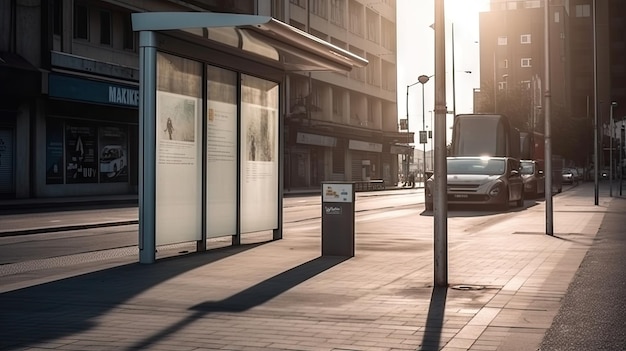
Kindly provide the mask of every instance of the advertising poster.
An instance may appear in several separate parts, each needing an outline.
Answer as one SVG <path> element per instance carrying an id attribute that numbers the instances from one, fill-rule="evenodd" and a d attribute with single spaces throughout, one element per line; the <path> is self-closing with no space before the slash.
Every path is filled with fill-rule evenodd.
<path id="1" fill-rule="evenodd" d="M 278 186 L 278 153 L 277 149 L 278 139 L 277 111 L 262 106 L 243 103 L 242 108 L 242 144 L 241 190 L 242 221 L 241 226 L 242 232 L 250 232 L 277 228 Z"/>
<path id="2" fill-rule="evenodd" d="M 278 139 L 278 119 L 279 85 L 274 82 L 256 77 L 242 75 L 241 82 L 241 125 L 240 136 L 241 144 L 240 163 L 241 177 L 240 183 L 241 195 L 241 232 L 246 233 L 267 230 L 272 230 L 278 228 Z"/>
<path id="3" fill-rule="evenodd" d="M 161 91 L 157 91 L 157 114 L 156 137 L 157 143 L 156 192 L 156 211 L 157 245 L 199 240 L 201 239 L 201 167 L 199 163 L 201 152 L 198 141 L 200 137 L 199 119 L 199 99 L 193 97 Z"/>
<path id="4" fill-rule="evenodd" d="M 48 119 L 46 125 L 46 184 L 62 184 L 63 182 L 63 121 L 56 119 Z"/>
<path id="5" fill-rule="evenodd" d="M 237 192 L 237 105 L 218 101 L 209 100 L 207 118 L 207 176 L 206 180 L 207 194 L 207 207 L 206 212 L 207 224 L 207 238 L 227 235 L 231 235 L 236 232 Z"/>
<path id="6" fill-rule="evenodd" d="M 99 127 L 99 146 L 100 144 L 99 158 L 100 182 L 104 183 L 109 182 L 128 182 L 128 154 L 127 129 L 123 127 L 111 126 Z"/>
<path id="7" fill-rule="evenodd" d="M 65 129 L 65 140 L 66 164 L 65 168 L 67 184 L 80 183 L 98 183 L 97 139 L 96 127 L 92 125 L 67 123 Z"/>

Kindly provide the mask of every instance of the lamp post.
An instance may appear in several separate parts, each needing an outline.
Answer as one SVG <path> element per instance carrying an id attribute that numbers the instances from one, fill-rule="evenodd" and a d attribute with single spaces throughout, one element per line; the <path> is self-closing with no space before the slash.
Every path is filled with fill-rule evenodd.
<path id="1" fill-rule="evenodd" d="M 617 102 L 613 101 L 610 106 L 609 131 L 610 135 L 609 156 L 610 162 L 609 173 L 610 197 L 612 197 L 612 191 L 613 169 L 613 132 L 614 134 L 613 109 L 618 106 Z"/>
<path id="2" fill-rule="evenodd" d="M 406 117 L 407 139 L 407 146 L 409 149 L 409 151 L 407 151 L 406 161 L 405 180 L 405 184 L 407 184 L 409 173 L 409 169 L 410 155 L 408 152 L 412 151 L 409 144 L 410 144 L 409 139 L 410 134 L 409 125 L 409 88 L 421 82 L 418 82 L 420 81 L 407 85 L 406 92 Z"/>
<path id="3" fill-rule="evenodd" d="M 621 132 L 619 136 L 619 150 L 618 155 L 619 153 L 619 196 L 622 196 L 622 181 L 624 178 L 624 149 L 626 149 L 626 140 L 625 136 L 626 130 L 625 131 L 626 125 L 626 115 L 622 119 L 622 123 Z"/>
<path id="4" fill-rule="evenodd" d="M 426 153 L 425 149 L 427 140 L 422 140 L 422 133 L 426 133 L 425 128 L 425 110 L 424 89 L 424 85 L 428 82 L 430 78 L 434 76 L 434 75 L 429 76 L 423 75 L 418 76 L 418 82 L 422 84 L 422 119 L 423 121 L 422 130 L 420 133 L 420 141 L 423 145 L 423 155 L 424 165 L 422 173 L 422 180 L 424 184 L 424 188 L 425 190 L 426 172 Z"/>

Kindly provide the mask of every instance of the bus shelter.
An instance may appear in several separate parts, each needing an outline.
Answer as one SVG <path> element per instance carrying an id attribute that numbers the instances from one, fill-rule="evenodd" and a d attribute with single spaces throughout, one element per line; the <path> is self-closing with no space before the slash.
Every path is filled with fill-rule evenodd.
<path id="1" fill-rule="evenodd" d="M 367 60 L 268 16 L 196 12 L 151 12 L 132 14 L 133 31 L 139 31 L 140 86 L 139 120 L 139 263 L 155 263 L 157 246 L 196 241 L 197 251 L 205 251 L 208 238 L 231 236 L 233 245 L 241 244 L 241 234 L 271 230 L 274 241 L 282 238 L 282 175 L 284 95 L 283 91 L 286 74 L 290 72 L 329 71 L 346 71 L 367 65 Z"/>

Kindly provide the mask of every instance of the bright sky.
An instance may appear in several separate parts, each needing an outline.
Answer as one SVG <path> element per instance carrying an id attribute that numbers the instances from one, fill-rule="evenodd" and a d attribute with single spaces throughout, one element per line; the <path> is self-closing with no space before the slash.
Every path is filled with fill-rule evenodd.
<path id="1" fill-rule="evenodd" d="M 479 12 L 489 10 L 489 0 L 445 0 L 446 36 L 446 75 L 447 107 L 450 112 L 453 106 L 452 93 L 452 50 L 451 43 L 452 23 L 454 23 L 455 59 L 456 113 L 471 113 L 473 109 L 473 88 L 480 88 L 479 59 Z M 429 27 L 434 21 L 434 0 L 397 0 L 398 79 L 397 96 L 398 118 L 402 119 L 407 117 L 407 86 L 417 82 L 420 75 L 434 75 L 434 30 Z M 431 112 L 434 108 L 434 80 L 438 77 L 433 77 L 424 86 L 424 118 L 422 118 L 422 87 L 419 83 L 409 88 L 408 110 L 410 131 L 415 132 L 415 140 L 418 149 L 423 149 L 418 138 L 424 120 L 427 130 L 432 130 Z M 452 115 L 448 115 L 446 126 L 448 131 L 448 144 L 451 138 Z M 433 149 L 430 138 L 425 150 Z M 470 70 L 471 74 L 463 73 Z"/>

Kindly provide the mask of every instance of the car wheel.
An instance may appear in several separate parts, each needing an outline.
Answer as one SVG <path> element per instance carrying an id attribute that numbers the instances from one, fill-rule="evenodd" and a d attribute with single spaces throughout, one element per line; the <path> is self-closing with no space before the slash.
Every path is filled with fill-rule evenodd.
<path id="1" fill-rule="evenodd" d="M 509 209 L 510 201 L 509 193 L 509 189 L 507 187 L 505 190 L 505 198 L 502 204 L 501 205 L 501 210 L 505 211 Z"/>
<path id="2" fill-rule="evenodd" d="M 520 195 L 520 199 L 517 200 L 516 205 L 518 207 L 523 207 L 524 205 L 525 198 L 524 196 L 524 192 L 522 191 Z M 536 195 L 536 190 L 535 193 Z"/>

